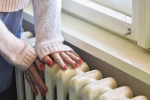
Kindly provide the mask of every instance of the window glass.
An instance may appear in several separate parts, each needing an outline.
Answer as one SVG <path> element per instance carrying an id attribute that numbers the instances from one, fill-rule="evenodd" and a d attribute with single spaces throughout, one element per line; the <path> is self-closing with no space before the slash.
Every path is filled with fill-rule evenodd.
<path id="1" fill-rule="evenodd" d="M 65 0 L 63 7 L 63 10 L 68 12 L 73 15 L 83 19 L 102 28 L 107 30 L 125 37 L 130 38 L 133 40 L 136 40 L 137 38 L 137 36 L 133 34 L 129 34 L 131 29 L 132 23 L 132 15 L 131 17 L 132 12 L 132 0 L 128 1 L 130 0 Z M 128 4 L 128 2 L 131 6 L 127 6 Z"/>
<path id="2" fill-rule="evenodd" d="M 100 4 L 110 8 L 116 11 L 120 12 L 124 14 L 126 13 L 127 15 L 132 16 L 132 0 L 90 0 L 96 2 Z"/>

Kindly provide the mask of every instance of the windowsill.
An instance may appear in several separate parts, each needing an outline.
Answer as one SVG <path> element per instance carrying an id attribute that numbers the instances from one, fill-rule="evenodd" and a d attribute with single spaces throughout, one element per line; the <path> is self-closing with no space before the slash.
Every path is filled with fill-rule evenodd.
<path id="1" fill-rule="evenodd" d="M 81 49 L 98 58 L 106 62 L 123 71 L 140 80 L 150 85 L 150 79 L 149 81 L 150 73 L 150 55 L 149 51 L 139 47 L 130 41 L 112 33 L 95 26 L 91 24 L 80 19 L 74 17 L 64 12 L 62 12 L 62 32 L 65 39 L 65 41 L 66 41 Z M 33 7 L 30 6 L 24 10 L 24 19 L 32 23 L 34 23 L 33 17 L 33 13 L 32 9 L 28 9 Z"/>

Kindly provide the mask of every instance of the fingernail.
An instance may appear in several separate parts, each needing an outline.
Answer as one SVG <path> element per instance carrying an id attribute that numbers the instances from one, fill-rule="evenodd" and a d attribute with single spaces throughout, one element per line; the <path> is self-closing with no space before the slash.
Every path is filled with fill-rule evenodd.
<path id="1" fill-rule="evenodd" d="M 42 92 L 41 93 L 41 94 L 44 98 L 45 94 Z"/>
<path id="2" fill-rule="evenodd" d="M 83 62 L 83 61 L 80 57 L 79 62 Z"/>
<path id="3" fill-rule="evenodd" d="M 65 65 L 64 66 L 64 67 L 67 71 L 68 67 Z"/>
<path id="4" fill-rule="evenodd" d="M 49 61 L 47 61 L 47 65 L 50 66 L 52 65 L 52 63 L 49 59 Z"/>
<path id="5" fill-rule="evenodd" d="M 43 89 L 44 93 L 46 93 L 46 90 Z"/>
<path id="6" fill-rule="evenodd" d="M 75 66 L 80 66 L 76 63 L 74 63 Z"/>
<path id="7" fill-rule="evenodd" d="M 33 93 L 35 97 L 37 95 L 34 91 Z"/>
<path id="8" fill-rule="evenodd" d="M 46 67 L 42 64 L 41 63 L 40 68 L 41 70 L 45 68 Z"/>

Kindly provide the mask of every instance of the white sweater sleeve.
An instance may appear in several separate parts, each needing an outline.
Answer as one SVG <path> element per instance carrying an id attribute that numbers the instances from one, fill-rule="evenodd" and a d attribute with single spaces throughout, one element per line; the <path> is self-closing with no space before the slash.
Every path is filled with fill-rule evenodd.
<path id="1" fill-rule="evenodd" d="M 0 55 L 9 63 L 13 65 L 18 68 L 18 69 L 23 70 L 27 69 L 33 62 L 37 56 L 36 52 L 29 44 L 24 41 L 17 38 L 9 31 L 1 20 L 0 21 Z"/>
<path id="2" fill-rule="evenodd" d="M 38 55 L 41 60 L 44 56 L 57 51 L 68 51 L 73 50 L 68 46 L 63 44 L 64 39 L 61 33 L 61 0 L 33 0 L 33 6 L 35 19 L 35 23 L 36 39 L 36 44 L 35 48 Z"/>

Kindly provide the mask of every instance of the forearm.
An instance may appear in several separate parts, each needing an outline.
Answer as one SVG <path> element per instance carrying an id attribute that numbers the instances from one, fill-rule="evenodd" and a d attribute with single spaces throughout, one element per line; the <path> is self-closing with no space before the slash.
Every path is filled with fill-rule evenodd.
<path id="1" fill-rule="evenodd" d="M 11 64 L 18 68 L 18 69 L 23 70 L 27 69 L 33 62 L 37 55 L 36 54 L 35 50 L 27 43 L 17 38 L 9 31 L 8 30 L 1 20 L 0 21 L 0 55 L 7 61 Z"/>
<path id="2" fill-rule="evenodd" d="M 64 40 L 64 39 L 61 33 L 61 0 L 33 0 L 34 12 L 35 19 L 35 23 L 36 37 L 36 50 L 40 59 L 42 60 L 42 57 L 51 53 L 58 51 L 67 51 L 72 50 L 71 48 L 67 46 L 62 44 L 62 43 Z"/>

